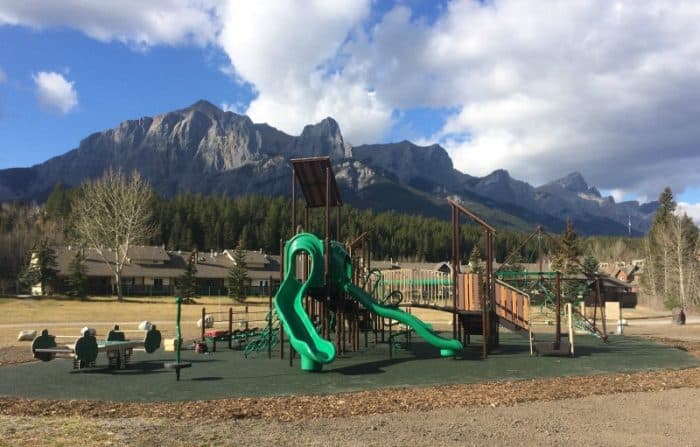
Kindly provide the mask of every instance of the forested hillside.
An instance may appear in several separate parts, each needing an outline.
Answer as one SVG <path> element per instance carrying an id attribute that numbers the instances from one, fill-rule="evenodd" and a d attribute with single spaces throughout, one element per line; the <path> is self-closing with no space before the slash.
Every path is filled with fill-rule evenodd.
<path id="1" fill-rule="evenodd" d="M 240 198 L 219 197 L 185 194 L 169 199 L 153 194 L 151 210 L 155 232 L 150 238 L 150 245 L 163 245 L 170 250 L 191 250 L 218 251 L 235 247 L 239 239 L 246 248 L 273 254 L 279 254 L 280 242 L 291 236 L 291 202 L 287 199 L 253 195 Z M 382 213 L 343 207 L 341 222 L 341 240 L 346 243 L 364 232 L 369 232 L 374 259 L 436 262 L 450 259 L 451 229 L 449 220 L 399 214 L 391 212 Z M 30 250 L 46 238 L 50 244 L 73 244 L 71 200 L 78 190 L 67 190 L 58 185 L 43 206 L 5 203 L 0 209 L 0 290 L 15 290 L 17 277 L 28 264 Z M 584 240 L 585 251 L 601 259 L 629 259 L 642 256 L 642 240 L 610 237 L 592 237 Z M 528 238 L 529 233 L 499 230 L 494 237 L 494 253 L 497 261 L 501 262 Z M 461 259 L 466 263 L 475 243 L 481 247 L 483 234 L 479 228 L 464 220 L 461 232 Z M 537 242 L 533 239 L 523 246 L 516 258 L 517 262 L 536 262 Z M 310 212 L 309 231 L 321 233 L 324 210 L 317 209 Z M 548 253 L 549 238 L 543 238 L 543 252 Z M 332 233 L 335 234 L 335 212 L 332 213 Z"/>

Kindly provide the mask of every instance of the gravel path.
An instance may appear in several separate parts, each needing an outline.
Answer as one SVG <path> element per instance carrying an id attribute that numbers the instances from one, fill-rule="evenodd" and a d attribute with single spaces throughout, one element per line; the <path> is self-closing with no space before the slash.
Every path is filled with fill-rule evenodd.
<path id="1" fill-rule="evenodd" d="M 700 412 L 700 389 L 682 389 L 655 393 L 635 393 L 610 396 L 596 396 L 558 401 L 521 404 L 510 407 L 477 407 L 344 418 L 342 425 L 335 419 L 321 419 L 304 422 L 278 423 L 244 422 L 214 426 L 214 430 L 229 429 L 231 444 L 254 442 L 258 445 L 375 446 L 427 445 L 434 446 L 494 445 L 599 445 L 634 446 L 645 445 L 686 446 L 695 445 L 700 438 L 700 427 L 695 419 Z M 194 443 L 204 439 L 205 433 L 191 433 Z"/>
<path id="2" fill-rule="evenodd" d="M 693 446 L 700 438 L 700 426 L 695 419 L 700 412 L 700 389 L 677 389 L 664 391 L 594 396 L 545 402 L 529 402 L 507 407 L 473 407 L 332 418 L 310 419 L 290 422 L 256 419 L 205 422 L 198 420 L 172 422 L 168 419 L 138 418 L 95 419 L 54 417 L 41 419 L 15 416 L 0 416 L 0 444 L 15 445 L 60 445 L 70 438 L 71 445 L 108 445 L 131 446 L 151 445 L 284 446 L 463 446 L 480 445 L 595 446 L 604 445 L 627 446 L 649 445 L 668 446 Z"/>

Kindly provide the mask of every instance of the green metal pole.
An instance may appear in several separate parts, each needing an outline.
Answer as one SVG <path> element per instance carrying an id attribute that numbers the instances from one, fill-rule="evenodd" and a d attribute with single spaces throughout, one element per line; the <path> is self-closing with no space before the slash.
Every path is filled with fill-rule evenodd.
<path id="1" fill-rule="evenodd" d="M 174 369 L 176 373 L 176 380 L 180 381 L 180 370 L 184 368 L 188 368 L 193 365 L 189 362 L 181 362 L 181 348 L 182 340 L 180 324 L 181 318 L 181 305 L 183 301 L 181 297 L 177 296 L 176 299 L 177 308 L 176 319 L 176 325 L 175 352 L 176 358 L 175 362 L 168 362 L 164 364 L 164 367 L 168 369 Z"/>

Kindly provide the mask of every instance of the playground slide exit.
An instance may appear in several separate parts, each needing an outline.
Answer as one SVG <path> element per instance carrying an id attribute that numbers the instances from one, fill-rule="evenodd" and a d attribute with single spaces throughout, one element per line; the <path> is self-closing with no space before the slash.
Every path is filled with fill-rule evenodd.
<path id="1" fill-rule="evenodd" d="M 323 364 L 332 362 L 335 358 L 336 352 L 334 344 L 320 336 L 308 316 L 303 306 L 303 299 L 309 286 L 322 286 L 324 281 L 323 248 L 323 242 L 311 233 L 298 233 L 285 244 L 285 273 L 284 278 L 274 299 L 274 305 L 278 316 L 287 332 L 292 346 L 299 354 L 301 358 L 301 369 L 308 371 L 320 371 Z M 308 253 L 311 260 L 311 266 L 308 279 L 302 283 L 296 278 L 296 266 L 295 257 L 301 251 Z"/>
<path id="2" fill-rule="evenodd" d="M 439 336 L 429 329 L 423 321 L 410 314 L 396 308 L 391 308 L 378 303 L 362 289 L 350 283 L 346 283 L 344 287 L 346 292 L 357 300 L 366 308 L 372 312 L 386 318 L 396 320 L 412 328 L 419 336 L 432 345 L 440 349 L 441 356 L 446 357 L 454 356 L 463 349 L 462 343 L 455 339 L 446 339 Z"/>

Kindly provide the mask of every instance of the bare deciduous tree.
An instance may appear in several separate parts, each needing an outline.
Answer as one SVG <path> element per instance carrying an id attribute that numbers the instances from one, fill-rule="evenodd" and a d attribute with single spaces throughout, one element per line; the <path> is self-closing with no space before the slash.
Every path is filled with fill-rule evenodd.
<path id="1" fill-rule="evenodd" d="M 697 257 L 697 246 L 700 239 L 698 228 L 686 214 L 678 209 L 671 192 L 670 188 L 666 188 L 659 198 L 660 207 L 655 218 L 655 222 L 648 235 L 645 242 L 646 257 L 642 291 L 645 297 L 653 303 L 663 302 L 666 307 L 679 307 L 684 310 L 689 306 L 698 304 L 698 273 L 699 263 Z"/>
<path id="2" fill-rule="evenodd" d="M 96 250 L 110 269 L 116 282 L 118 300 L 122 300 L 123 296 L 121 276 L 124 267 L 128 261 L 129 247 L 146 242 L 154 230 L 151 220 L 151 212 L 149 206 L 152 191 L 147 181 L 135 170 L 130 177 L 117 170 L 106 170 L 100 179 L 84 183 L 79 193 L 72 203 L 74 231 L 81 245 Z"/>

